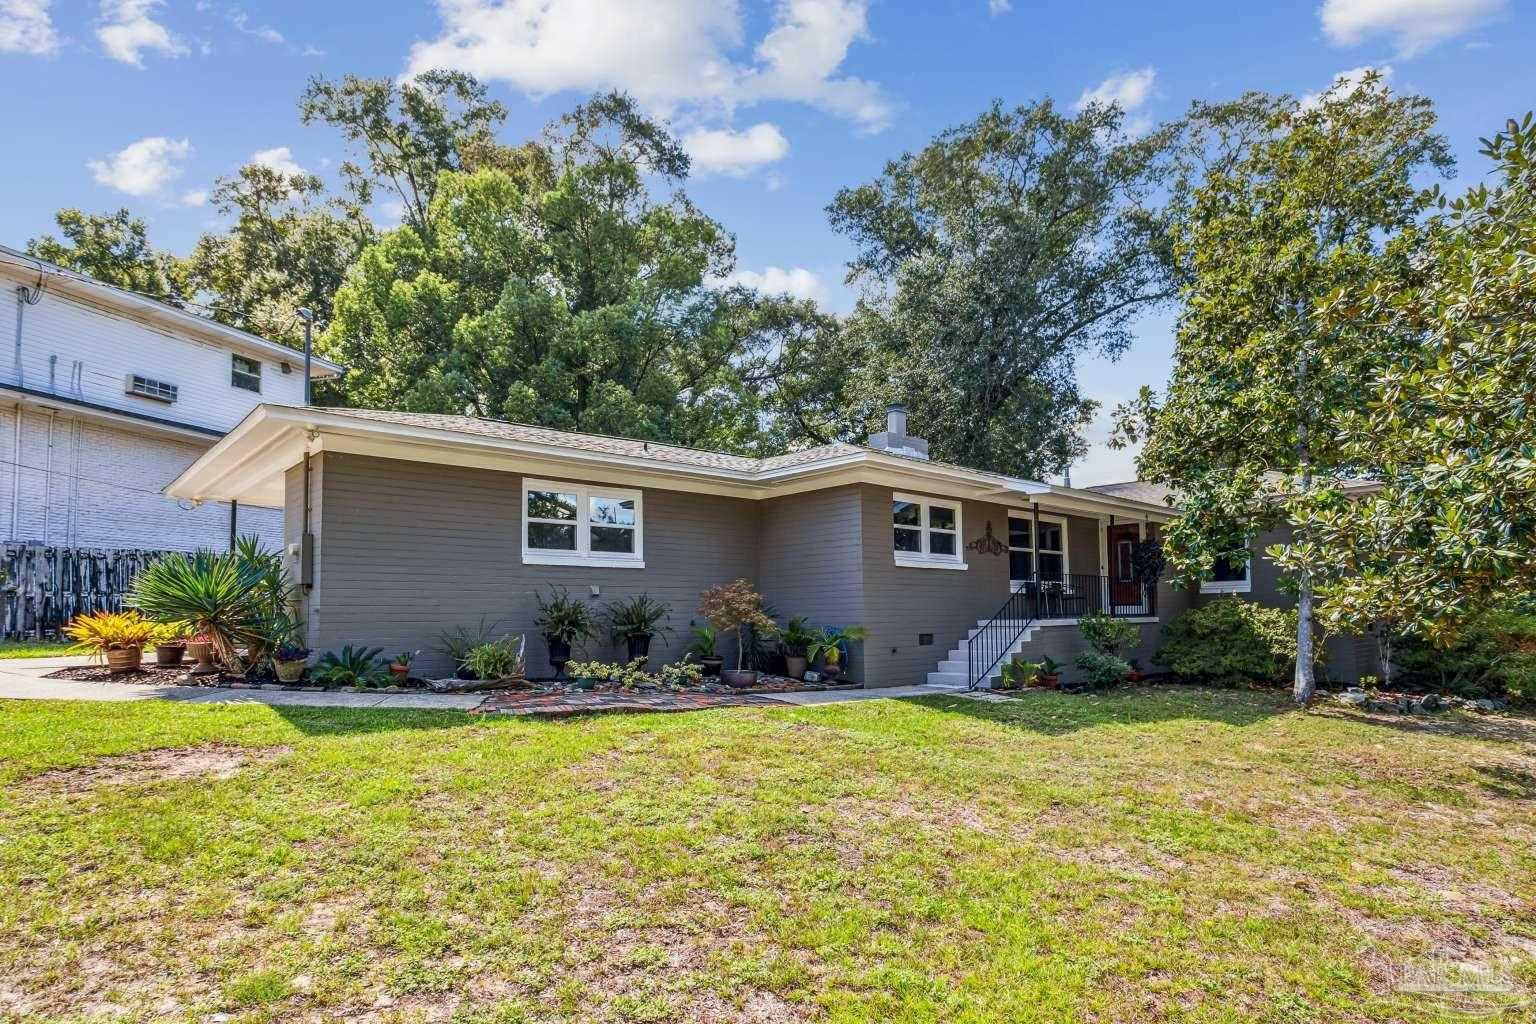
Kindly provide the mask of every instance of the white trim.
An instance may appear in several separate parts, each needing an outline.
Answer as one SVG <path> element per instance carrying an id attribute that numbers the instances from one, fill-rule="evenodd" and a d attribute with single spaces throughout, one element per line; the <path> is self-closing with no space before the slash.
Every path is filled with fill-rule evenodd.
<path id="1" fill-rule="evenodd" d="M 916 526 L 897 526 L 894 522 L 894 508 L 891 522 L 894 561 L 897 566 L 913 568 L 939 568 L 965 570 L 969 568 L 964 559 L 963 524 L 963 501 L 955 499 L 894 492 L 891 499 L 893 507 L 895 502 L 905 502 L 918 506 L 920 523 Z M 894 532 L 897 528 L 918 532 L 921 543 L 921 551 L 913 552 L 894 550 Z M 952 510 L 954 514 L 954 527 L 953 531 L 931 526 L 931 508 L 934 504 Z M 954 555 L 934 554 L 930 551 L 931 537 L 935 533 L 954 537 Z"/>
<path id="2" fill-rule="evenodd" d="M 1241 580 L 1219 581 L 1202 581 L 1200 585 L 1200 593 L 1212 595 L 1250 593 L 1252 589 L 1252 572 L 1254 557 L 1251 552 L 1244 564 L 1244 576 Z"/>
<path id="3" fill-rule="evenodd" d="M 522 503 L 519 513 L 522 559 L 526 565 L 565 565 L 616 568 L 644 568 L 643 547 L 644 512 L 642 491 L 628 489 L 523 477 Z M 594 498 L 607 498 L 635 502 L 634 552 L 630 555 L 608 552 L 592 553 L 590 546 L 590 501 Z M 532 491 L 553 491 L 573 495 L 576 499 L 576 516 L 573 520 L 531 519 L 527 513 L 529 496 Z M 573 551 L 553 549 L 530 548 L 528 539 L 529 527 L 534 522 L 545 522 L 574 527 L 577 548 Z"/>
<path id="4" fill-rule="evenodd" d="M 1049 522 L 1059 526 L 1061 530 L 1062 544 L 1060 553 L 1063 561 L 1062 574 L 1064 581 L 1070 574 L 1070 532 L 1068 518 L 1063 514 L 1040 512 L 1038 517 L 1041 522 Z M 1035 549 L 1038 542 L 1035 532 L 1033 522 L 1035 515 L 1034 510 L 1011 507 L 1006 509 L 1005 527 L 1007 518 L 1022 518 L 1031 522 L 1030 534 L 1031 544 L 1030 548 L 1014 548 L 1011 543 L 1011 527 L 1008 531 L 1010 553 L 1014 550 L 1029 551 L 1036 574 L 1039 572 L 1038 553 Z M 1010 579 L 1010 589 L 1016 591 L 1027 581 Z M 1047 551 L 1048 554 L 1056 554 L 1056 551 Z"/>

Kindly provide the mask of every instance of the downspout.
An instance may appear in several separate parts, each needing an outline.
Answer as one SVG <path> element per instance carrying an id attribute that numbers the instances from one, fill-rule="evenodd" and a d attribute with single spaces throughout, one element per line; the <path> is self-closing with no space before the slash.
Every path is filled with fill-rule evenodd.
<path id="1" fill-rule="evenodd" d="M 48 545 L 50 538 L 51 504 L 51 488 L 53 472 L 54 438 L 56 419 L 56 411 L 50 408 L 49 412 L 45 466 L 45 484 L 42 539 L 44 546 Z"/>
<path id="2" fill-rule="evenodd" d="M 21 468 L 21 441 L 24 419 L 22 403 L 18 400 L 15 406 L 15 421 L 13 433 L 13 442 L 12 475 L 11 540 L 19 540 L 19 484 Z"/>

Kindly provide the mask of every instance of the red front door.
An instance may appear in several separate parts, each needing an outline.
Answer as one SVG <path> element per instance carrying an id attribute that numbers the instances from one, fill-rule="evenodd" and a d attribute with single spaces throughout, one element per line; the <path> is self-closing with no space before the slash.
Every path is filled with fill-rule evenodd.
<path id="1" fill-rule="evenodd" d="M 1140 607 L 1143 601 L 1140 588 L 1135 581 L 1133 550 L 1140 537 L 1140 524 L 1115 524 L 1108 528 L 1108 542 L 1110 565 L 1112 612 L 1122 612 Z"/>

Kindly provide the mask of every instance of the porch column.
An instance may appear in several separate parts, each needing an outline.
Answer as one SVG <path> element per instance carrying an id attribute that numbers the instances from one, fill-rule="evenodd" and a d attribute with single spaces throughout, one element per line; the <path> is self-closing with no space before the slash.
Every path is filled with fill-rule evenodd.
<path id="1" fill-rule="evenodd" d="M 1110 552 L 1108 540 L 1115 521 L 1112 513 L 1107 520 L 1099 518 L 1099 527 L 1100 568 L 1099 579 L 1101 590 L 1101 609 L 1107 612 L 1112 611 L 1110 578 L 1111 574 Z"/>

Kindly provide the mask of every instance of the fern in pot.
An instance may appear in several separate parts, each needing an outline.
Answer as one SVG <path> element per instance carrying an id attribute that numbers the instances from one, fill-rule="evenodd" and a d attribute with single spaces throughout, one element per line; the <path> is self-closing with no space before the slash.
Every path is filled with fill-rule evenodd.
<path id="1" fill-rule="evenodd" d="M 670 613 L 672 607 L 643 593 L 633 597 L 612 602 L 605 607 L 604 616 L 608 624 L 611 638 L 614 643 L 625 642 L 627 651 L 626 662 L 643 661 L 648 658 L 650 643 L 658 635 L 671 632 L 664 622 Z"/>
<path id="2" fill-rule="evenodd" d="M 571 659 L 571 648 L 575 642 L 591 639 L 595 632 L 592 613 L 587 604 L 569 595 L 565 588 L 551 585 L 549 599 L 536 596 L 538 614 L 535 619 L 535 625 L 549 647 L 549 659 L 557 678 L 563 678 L 565 666 Z"/>

